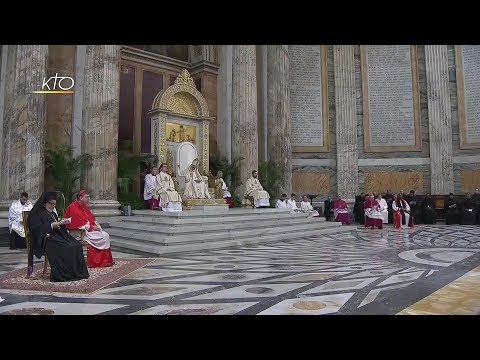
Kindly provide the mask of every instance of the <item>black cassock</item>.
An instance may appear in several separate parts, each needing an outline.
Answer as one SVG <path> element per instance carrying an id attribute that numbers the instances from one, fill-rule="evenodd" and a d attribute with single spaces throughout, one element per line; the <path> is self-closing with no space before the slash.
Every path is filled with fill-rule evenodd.
<path id="1" fill-rule="evenodd" d="M 84 279 L 90 277 L 88 271 L 80 242 L 70 235 L 62 225 L 59 229 L 52 229 L 51 224 L 58 220 L 57 215 L 53 212 L 49 212 L 43 206 L 38 211 L 30 213 L 28 217 L 28 223 L 31 235 L 33 253 L 37 258 L 41 258 L 44 248 L 51 266 L 50 281 L 55 282 L 72 281 Z M 45 237 L 49 234 L 48 238 Z"/>
<path id="2" fill-rule="evenodd" d="M 436 223 L 436 213 L 434 208 L 434 204 L 432 198 L 428 197 L 429 198 L 426 197 L 422 202 L 422 206 L 423 220 L 425 224 L 432 224 Z"/>
<path id="3" fill-rule="evenodd" d="M 466 198 L 465 197 L 462 204 L 460 218 L 461 216 L 461 224 L 470 225 L 474 225 L 476 221 L 476 210 L 475 205 L 471 198 L 470 199 Z"/>
<path id="4" fill-rule="evenodd" d="M 480 224 L 480 194 L 475 194 L 471 196 L 473 197 L 472 198 L 473 202 L 476 209 L 476 224 Z"/>
<path id="5" fill-rule="evenodd" d="M 410 207 L 410 213 L 414 218 L 415 224 L 420 224 L 422 220 L 421 211 L 421 205 L 418 200 L 417 196 L 408 195 L 406 200 L 408 203 Z"/>
<path id="6" fill-rule="evenodd" d="M 446 218 L 446 224 L 448 225 L 458 223 L 458 211 L 457 207 L 458 207 L 456 200 L 449 197 L 446 202 L 445 204 Z"/>
<path id="7" fill-rule="evenodd" d="M 354 214 L 355 222 L 359 223 L 363 225 L 365 222 L 364 198 L 363 198 L 359 195 L 357 195 L 355 201 L 353 212 Z"/>

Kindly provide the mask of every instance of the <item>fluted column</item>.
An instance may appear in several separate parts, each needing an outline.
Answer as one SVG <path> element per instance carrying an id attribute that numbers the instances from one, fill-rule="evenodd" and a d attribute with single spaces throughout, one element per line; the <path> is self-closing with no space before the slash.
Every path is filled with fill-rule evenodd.
<path id="1" fill-rule="evenodd" d="M 340 45 L 334 47 L 334 67 L 335 89 L 336 121 L 337 166 L 337 190 L 338 196 L 346 199 L 350 203 L 354 200 L 358 190 L 358 163 L 357 140 L 356 102 L 355 81 L 354 56 L 354 45 Z"/>
<path id="2" fill-rule="evenodd" d="M 220 155 L 231 161 L 231 139 L 232 133 L 231 124 L 232 116 L 232 45 L 220 45 L 218 49 L 219 61 L 219 67 L 217 81 L 217 145 Z"/>
<path id="3" fill-rule="evenodd" d="M 258 170 L 258 144 L 257 121 L 257 105 L 256 60 L 255 45 L 233 45 L 232 78 L 232 137 L 232 161 L 242 157 L 243 159 L 240 163 L 240 180 L 244 185 L 253 170 Z M 238 190 L 240 195 L 244 188 Z"/>
<path id="4" fill-rule="evenodd" d="M 93 167 L 86 173 L 86 184 L 92 195 L 92 209 L 95 215 L 107 216 L 120 214 L 117 198 L 117 171 L 118 137 L 119 95 L 119 74 L 120 48 L 116 45 L 87 45 L 85 57 L 83 112 L 82 118 L 84 134 L 82 148 L 83 152 L 91 154 L 94 158 Z"/>
<path id="5" fill-rule="evenodd" d="M 291 193 L 292 169 L 291 160 L 292 153 L 291 148 L 291 139 L 289 95 L 289 74 L 288 45 L 267 45 L 267 113 L 268 135 L 267 139 L 268 149 L 268 159 L 282 166 L 284 175 L 280 184 L 280 191 L 289 194 Z M 270 194 L 275 197 L 280 196 L 280 194 Z"/>
<path id="6" fill-rule="evenodd" d="M 1 200 L 18 199 L 21 192 L 27 191 L 31 199 L 37 199 L 44 190 L 44 157 L 46 122 L 46 113 L 45 94 L 38 94 L 32 92 L 42 90 L 43 78 L 47 73 L 48 45 L 8 45 L 6 53 L 2 53 L 2 61 L 5 72 L 2 80 L 4 88 L 3 113 L 3 135 L 1 142 L 3 147 L 2 162 Z"/>
<path id="7" fill-rule="evenodd" d="M 427 84 L 428 109 L 429 125 L 430 158 L 431 166 L 431 194 L 447 194 L 454 191 L 453 168 L 453 153 L 451 127 L 452 125 L 448 70 L 448 54 L 447 45 L 425 45 L 426 74 Z"/>

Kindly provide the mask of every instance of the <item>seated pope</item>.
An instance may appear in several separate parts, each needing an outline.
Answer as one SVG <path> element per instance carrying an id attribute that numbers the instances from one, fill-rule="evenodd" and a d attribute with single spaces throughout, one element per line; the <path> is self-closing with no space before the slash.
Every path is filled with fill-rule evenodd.
<path id="1" fill-rule="evenodd" d="M 270 201 L 269 203 L 270 196 L 268 192 L 264 190 L 258 178 L 258 173 L 255 169 L 252 173 L 252 177 L 248 178 L 246 183 L 246 187 L 245 198 L 253 198 L 254 204 L 253 204 L 255 208 L 262 207 L 270 207 Z"/>
<path id="2" fill-rule="evenodd" d="M 182 212 L 182 200 L 179 194 L 175 189 L 175 185 L 173 180 L 171 176 L 167 173 L 167 164 L 163 162 L 160 166 L 160 172 L 156 175 L 155 188 L 155 198 L 160 198 L 160 206 L 162 211 L 169 212 Z"/>
<path id="3" fill-rule="evenodd" d="M 185 190 L 183 196 L 187 199 L 211 199 L 209 192 L 208 185 L 208 178 L 201 175 L 198 169 L 198 165 L 199 163 L 198 159 L 194 159 L 189 167 L 185 170 L 186 184 Z"/>
<path id="4" fill-rule="evenodd" d="M 112 266 L 114 263 L 110 247 L 110 241 L 109 234 L 103 230 L 88 207 L 90 200 L 90 194 L 85 190 L 81 190 L 77 195 L 77 199 L 66 208 L 64 218 L 71 218 L 71 223 L 65 226 L 73 236 L 79 235 L 83 231 L 83 238 L 88 244 L 87 266 L 91 268 Z"/>

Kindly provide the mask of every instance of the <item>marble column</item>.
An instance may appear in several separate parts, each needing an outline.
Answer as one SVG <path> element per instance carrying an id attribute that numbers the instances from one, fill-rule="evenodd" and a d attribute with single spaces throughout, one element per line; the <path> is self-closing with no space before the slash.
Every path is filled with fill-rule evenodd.
<path id="1" fill-rule="evenodd" d="M 256 70 L 256 50 L 255 45 L 233 45 L 232 76 L 232 133 L 231 137 L 232 141 L 232 160 L 243 158 L 240 162 L 240 180 L 244 185 L 248 177 L 250 177 L 253 170 L 258 170 L 258 144 L 257 121 L 257 93 Z M 238 195 L 242 194 L 244 187 L 242 186 L 237 191 Z"/>
<path id="2" fill-rule="evenodd" d="M 452 136 L 451 131 L 452 127 L 451 108 L 449 88 L 448 63 L 448 54 L 447 45 L 425 45 L 425 54 L 428 104 L 429 132 L 431 172 L 431 194 L 447 194 L 454 191 L 453 166 L 453 159 Z"/>
<path id="3" fill-rule="evenodd" d="M 2 54 L 2 70 L 3 104 L 3 114 L 2 159 L 1 200 L 6 200 L 6 203 L 10 203 L 12 199 L 18 199 L 21 192 L 26 191 L 33 200 L 37 199 L 44 190 L 44 158 L 46 123 L 46 95 L 33 93 L 42 89 L 43 77 L 47 75 L 48 45 L 11 45 L 3 47 L 8 50 Z"/>
<path id="4" fill-rule="evenodd" d="M 268 150 L 268 159 L 282 166 L 284 175 L 280 184 L 280 191 L 289 195 L 291 192 L 292 170 L 291 159 L 292 155 L 291 142 L 290 114 L 289 97 L 289 74 L 288 45 L 267 45 L 267 114 L 268 134 L 267 138 Z M 271 194 L 275 198 L 281 194 Z"/>
<path id="5" fill-rule="evenodd" d="M 268 109 L 267 101 L 268 97 L 267 90 L 267 45 L 256 45 L 257 67 L 257 93 L 258 115 L 258 149 L 259 161 L 267 161 L 268 157 L 267 134 L 268 134 L 267 107 Z"/>
<path id="6" fill-rule="evenodd" d="M 358 190 L 358 168 L 357 135 L 356 102 L 354 57 L 354 45 L 336 45 L 334 48 L 334 70 L 336 121 L 337 166 L 337 195 L 348 202 L 350 212 L 353 208 L 352 205 Z"/>
<path id="7" fill-rule="evenodd" d="M 91 154 L 94 159 L 92 168 L 87 171 L 86 178 L 86 186 L 92 195 L 92 210 L 96 216 L 105 216 L 120 215 L 119 204 L 117 200 L 117 172 L 118 138 L 119 96 L 119 81 L 120 49 L 119 45 L 87 45 L 85 53 L 85 65 L 83 89 L 83 112 L 82 116 L 83 130 L 82 152 Z"/>
<path id="8" fill-rule="evenodd" d="M 220 45 L 218 49 L 219 63 L 220 66 L 218 71 L 217 84 L 217 146 L 220 156 L 224 157 L 231 161 L 231 141 L 232 131 L 231 132 L 232 109 L 232 45 Z"/>

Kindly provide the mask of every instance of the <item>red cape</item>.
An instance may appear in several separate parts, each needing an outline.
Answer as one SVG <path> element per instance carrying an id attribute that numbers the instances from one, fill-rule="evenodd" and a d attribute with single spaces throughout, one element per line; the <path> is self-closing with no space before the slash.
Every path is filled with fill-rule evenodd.
<path id="1" fill-rule="evenodd" d="M 65 209 L 64 218 L 72 218 L 71 223 L 66 225 L 66 229 L 73 230 L 78 229 L 83 226 L 88 222 L 90 222 L 90 226 L 88 230 L 89 232 L 93 230 L 93 226 L 95 226 L 95 221 L 96 221 L 94 216 L 91 212 L 88 207 L 82 205 L 79 200 L 77 200 L 72 203 Z"/>

